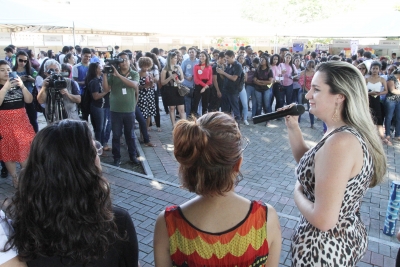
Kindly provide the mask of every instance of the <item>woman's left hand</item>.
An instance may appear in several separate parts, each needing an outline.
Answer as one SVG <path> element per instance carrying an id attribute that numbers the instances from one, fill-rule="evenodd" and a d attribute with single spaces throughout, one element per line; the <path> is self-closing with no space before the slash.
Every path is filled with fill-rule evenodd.
<path id="1" fill-rule="evenodd" d="M 207 88 L 205 87 L 203 87 L 200 92 L 200 93 L 204 93 Z"/>
<path id="2" fill-rule="evenodd" d="M 21 78 L 22 77 L 18 77 L 14 78 L 10 83 L 12 88 L 13 87 L 18 87 L 18 86 L 22 88 L 24 86 L 23 81 Z"/>

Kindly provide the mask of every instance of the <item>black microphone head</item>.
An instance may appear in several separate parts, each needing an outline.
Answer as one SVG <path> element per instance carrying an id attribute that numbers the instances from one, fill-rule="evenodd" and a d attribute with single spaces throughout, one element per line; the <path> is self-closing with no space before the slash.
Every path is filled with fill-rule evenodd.
<path id="1" fill-rule="evenodd" d="M 302 105 L 296 105 L 297 113 L 298 114 L 292 114 L 295 115 L 302 115 L 305 111 L 305 107 Z"/>

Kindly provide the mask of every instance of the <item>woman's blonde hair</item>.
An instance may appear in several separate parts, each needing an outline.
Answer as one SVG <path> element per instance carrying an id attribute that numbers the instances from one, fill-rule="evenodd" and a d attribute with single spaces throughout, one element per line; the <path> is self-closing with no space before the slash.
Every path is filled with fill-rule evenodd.
<path id="1" fill-rule="evenodd" d="M 360 73 L 355 66 L 346 62 L 336 61 L 330 61 L 320 65 L 317 70 L 325 74 L 325 83 L 329 85 L 331 94 L 341 94 L 345 96 L 345 101 L 343 102 L 342 117 L 345 123 L 359 132 L 366 143 L 369 152 L 373 160 L 373 165 L 374 171 L 370 186 L 371 188 L 383 181 L 386 170 L 386 157 L 381 140 L 375 126 L 369 109 L 367 89 L 364 77 Z"/>

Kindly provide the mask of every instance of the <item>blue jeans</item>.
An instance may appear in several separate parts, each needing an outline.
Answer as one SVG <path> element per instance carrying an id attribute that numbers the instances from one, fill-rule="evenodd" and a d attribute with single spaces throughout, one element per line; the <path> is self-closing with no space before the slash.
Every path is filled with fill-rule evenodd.
<path id="1" fill-rule="evenodd" d="M 122 129 L 124 129 L 125 140 L 128 148 L 128 152 L 130 157 L 136 157 L 136 147 L 134 138 L 135 114 L 134 112 L 129 112 L 125 113 L 119 112 L 111 112 L 111 126 L 113 134 L 112 139 L 112 153 L 115 159 L 121 159 L 120 148 L 120 138 L 122 134 Z"/>
<path id="2" fill-rule="evenodd" d="M 193 98 L 188 96 L 187 94 L 185 97 L 184 95 L 185 105 L 185 110 L 187 118 L 189 118 L 191 114 L 191 110 Z"/>
<path id="3" fill-rule="evenodd" d="M 283 89 L 284 94 L 283 96 L 285 100 L 284 101 L 285 105 L 288 105 L 292 103 L 293 89 L 293 84 L 292 84 L 288 86 L 283 86 L 284 90 Z"/>
<path id="4" fill-rule="evenodd" d="M 243 119 L 246 120 L 248 119 L 248 99 L 247 94 L 245 89 L 241 89 L 243 90 L 239 93 L 239 97 L 242 104 L 242 107 Z"/>
<path id="5" fill-rule="evenodd" d="M 90 107 L 91 117 L 91 121 L 93 126 L 95 137 L 95 139 L 101 143 L 103 146 L 105 143 L 104 139 L 105 140 L 104 136 L 106 123 L 106 108 L 101 108 L 91 105 Z"/>
<path id="6" fill-rule="evenodd" d="M 146 123 L 146 119 L 144 119 L 143 115 L 138 105 L 136 105 L 135 114 L 136 120 L 138 121 L 141 134 L 142 134 L 144 143 L 148 143 L 150 142 L 148 132 Z M 135 138 L 134 135 L 133 138 Z"/>
<path id="7" fill-rule="evenodd" d="M 303 89 L 300 89 L 298 93 L 298 102 L 299 104 L 303 104 L 302 101 L 302 97 Z M 309 112 L 310 123 L 312 127 L 313 124 L 314 126 L 314 115 Z M 307 103 L 307 108 L 309 111 L 310 107 L 310 106 L 308 102 Z M 298 119 L 299 124 L 301 119 L 301 114 Z"/>
<path id="8" fill-rule="evenodd" d="M 256 116 L 257 104 L 255 92 L 255 87 L 252 85 L 247 85 L 245 86 L 246 90 L 247 98 L 247 103 L 248 103 L 250 96 L 252 100 L 252 117 Z"/>
<path id="9" fill-rule="evenodd" d="M 226 91 L 221 91 L 222 95 L 221 100 L 221 111 L 227 113 L 231 113 L 231 109 L 232 109 L 236 121 L 238 121 L 240 120 L 239 101 L 239 93 L 231 94 Z"/>
<path id="10" fill-rule="evenodd" d="M 263 106 L 266 113 L 271 113 L 272 111 L 271 101 L 272 95 L 272 89 L 269 89 L 263 92 L 260 92 L 256 90 L 255 91 L 256 99 L 257 105 L 256 103 L 257 108 L 256 112 L 256 116 L 261 115 L 262 108 Z"/>
<path id="11" fill-rule="evenodd" d="M 400 101 L 394 101 L 386 99 L 385 104 L 385 131 L 386 136 L 390 136 L 390 132 L 391 124 L 393 117 L 395 117 L 395 137 L 400 137 Z"/>
<path id="12" fill-rule="evenodd" d="M 110 108 L 104 108 L 105 110 L 105 114 L 107 122 L 105 127 L 104 134 L 104 144 L 107 144 L 109 140 L 111 131 L 111 121 L 110 112 Z"/>

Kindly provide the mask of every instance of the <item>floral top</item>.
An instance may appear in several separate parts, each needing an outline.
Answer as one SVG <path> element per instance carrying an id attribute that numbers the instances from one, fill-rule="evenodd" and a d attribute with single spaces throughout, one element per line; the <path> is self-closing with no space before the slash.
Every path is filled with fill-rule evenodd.
<path id="1" fill-rule="evenodd" d="M 398 80 L 394 75 L 390 75 L 389 77 L 388 75 L 387 81 L 393 81 L 395 89 L 400 90 L 400 84 Z M 400 95 L 396 95 L 392 93 L 389 91 L 386 98 L 387 100 L 396 101 L 400 101 Z"/>

